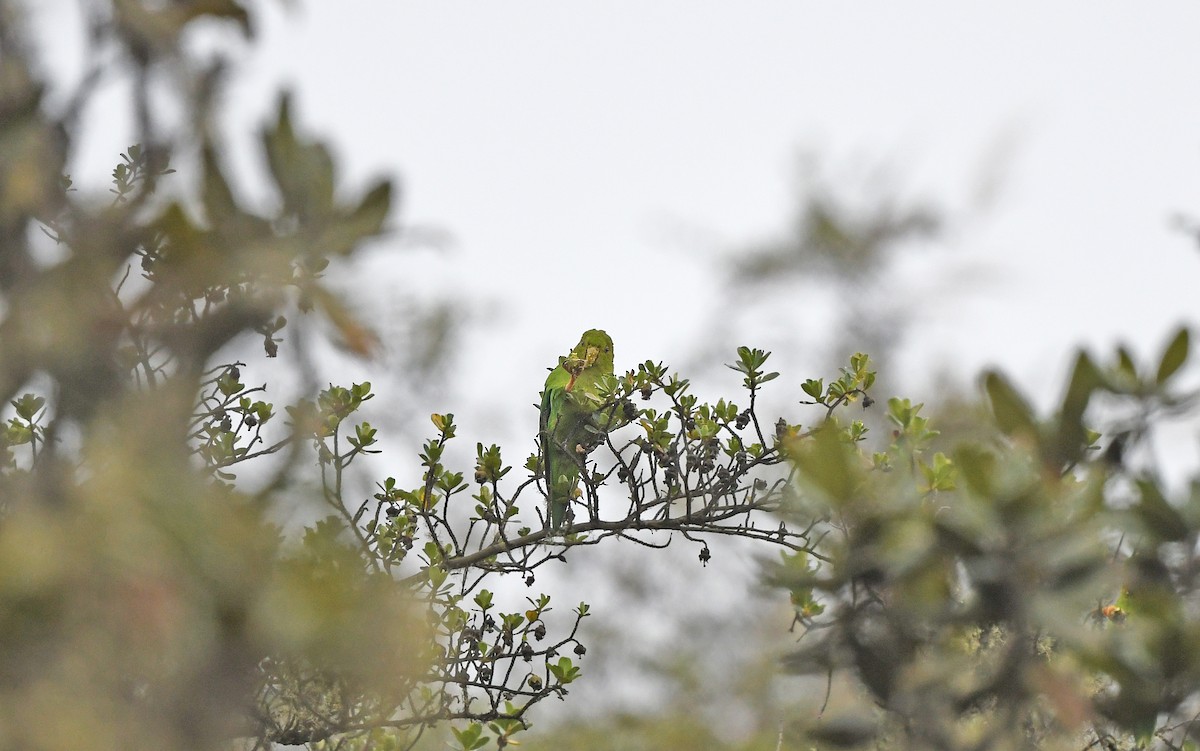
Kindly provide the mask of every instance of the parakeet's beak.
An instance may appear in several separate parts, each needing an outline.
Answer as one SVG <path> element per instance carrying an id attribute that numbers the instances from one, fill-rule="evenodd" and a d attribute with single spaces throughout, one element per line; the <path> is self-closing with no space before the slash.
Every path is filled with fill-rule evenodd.
<path id="1" fill-rule="evenodd" d="M 586 350 L 585 359 L 585 367 L 590 367 L 594 365 L 600 353 L 600 348 L 593 346 L 588 346 Z"/>

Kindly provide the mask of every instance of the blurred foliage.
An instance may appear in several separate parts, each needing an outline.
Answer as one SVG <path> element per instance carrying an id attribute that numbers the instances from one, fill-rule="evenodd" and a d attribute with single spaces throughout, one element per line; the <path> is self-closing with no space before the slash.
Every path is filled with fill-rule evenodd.
<path id="1" fill-rule="evenodd" d="M 730 292 L 711 313 L 709 340 L 741 339 L 743 330 L 775 328 L 777 332 L 771 343 L 781 352 L 803 353 L 805 366 L 839 363 L 855 351 L 869 352 L 885 376 L 920 301 L 906 298 L 912 291 L 909 284 L 897 279 L 898 262 L 906 252 L 926 249 L 945 239 L 959 218 L 938 202 L 913 196 L 898 182 L 888 161 L 835 163 L 827 157 L 810 154 L 800 160 L 797 196 L 785 227 L 774 236 L 738 247 L 719 271 Z M 800 365 L 785 359 L 786 368 Z"/>
<path id="2" fill-rule="evenodd" d="M 576 726 L 556 746 L 770 748 L 874 744 L 883 748 L 1078 748 L 1191 747 L 1198 681 L 1196 585 L 1200 481 L 1178 492 L 1149 461 L 1148 438 L 1161 419 L 1190 411 L 1196 396 L 1178 385 L 1191 341 L 1182 329 L 1148 369 L 1123 350 L 1104 366 L 1081 354 L 1058 413 L 1042 419 L 1000 374 L 984 379 L 992 416 L 960 445 L 937 450 L 937 428 L 908 399 L 889 399 L 890 438 L 875 447 L 861 410 L 874 406 L 875 366 L 858 352 L 833 377 L 796 379 L 768 369 L 771 352 L 740 346 L 733 362 L 738 393 L 706 401 L 663 363 L 648 361 L 600 383 L 587 443 L 575 446 L 583 483 L 565 534 L 548 531 L 540 451 L 515 472 L 499 446 L 477 443 L 474 467 L 449 467 L 447 445 L 458 437 L 453 414 L 434 413 L 414 485 L 383 477 L 366 499 L 347 490 L 363 456 L 380 453 L 381 432 L 363 417 L 372 384 L 329 385 L 284 405 L 229 354 L 232 344 L 254 341 L 273 359 L 317 322 L 346 353 L 369 356 L 378 336 L 326 279 L 332 264 L 385 232 L 393 201 L 389 181 L 359 190 L 339 184 L 330 150 L 298 129 L 290 97 L 281 95 L 258 143 L 273 195 L 268 207 L 248 205 L 225 163 L 213 104 L 228 66 L 222 58 L 194 59 L 185 41 L 198 24 L 226 24 L 252 39 L 253 13 L 236 0 L 166 3 L 119 0 L 89 4 L 89 42 L 118 51 L 123 68 L 96 67 L 69 97 L 53 97 L 37 69 L 21 5 L 0 1 L 0 402 L 9 407 L 0 434 L 0 746 L 15 748 L 263 748 L 296 744 L 315 749 L 504 748 L 529 726 L 531 707 L 568 694 L 584 674 L 586 602 L 562 604 L 533 589 L 539 567 L 566 562 L 574 548 L 618 541 L 652 548 L 690 544 L 696 566 L 715 565 L 709 541 L 724 535 L 782 551 L 771 581 L 788 590 L 800 643 L 784 667 L 825 687 L 818 706 L 774 728 L 757 722 L 746 739 L 675 704 L 664 722 L 617 722 L 601 734 Z M 116 162 L 107 196 L 76 188 L 66 174 L 97 79 L 127 76 L 138 139 Z M 876 239 L 927 227 L 907 218 L 833 234 L 812 216 L 815 241 L 867 263 Z M 273 511 L 308 499 L 325 505 L 326 517 L 286 532 L 271 522 Z M 761 414 L 761 394 L 770 387 L 809 409 L 807 426 Z M 169 126 L 152 102 L 165 93 L 176 95 L 184 119 Z M 412 354 L 413 368 L 426 373 L 435 348 Z M 729 692 L 763 690 L 756 680 L 729 680 Z"/>
<path id="3" fill-rule="evenodd" d="M 856 200 L 848 200 L 844 187 L 836 190 L 834 179 L 821 173 L 815 159 L 803 159 L 803 176 L 807 189 L 803 200 L 798 202 L 786 235 L 776 240 L 758 243 L 739 254 L 732 264 L 732 278 L 741 284 L 758 285 L 801 274 L 826 277 L 851 286 L 863 286 L 873 281 L 887 269 L 898 244 L 935 237 L 942 229 L 944 218 L 939 207 L 920 202 L 900 202 L 879 166 L 860 176 Z"/>
<path id="4" fill-rule="evenodd" d="M 238 201 L 226 175 L 202 84 L 214 82 L 220 66 L 198 70 L 177 45 L 192 23 L 230 21 L 248 32 L 248 15 L 236 2 L 95 5 L 91 39 L 125 55 L 143 140 L 119 156 L 107 200 L 76 189 L 63 171 L 82 132 L 80 113 L 100 76 L 121 73 L 97 68 L 61 109 L 50 106 L 50 83 L 40 78 L 21 5 L 0 4 L 0 396 L 13 410 L 0 435 L 0 743 L 11 748 L 215 748 L 271 728 L 281 738 L 299 723 L 274 716 L 275 698 L 318 679 L 348 718 L 361 710 L 362 696 L 402 691 L 428 664 L 427 627 L 407 592 L 365 567 L 354 547 L 319 527 L 291 541 L 269 519 L 270 506 L 289 482 L 302 448 L 261 391 L 242 382 L 239 363 L 213 364 L 213 355 L 237 338 L 258 338 L 267 356 L 276 356 L 287 314 L 313 309 L 328 320 L 345 348 L 366 354 L 371 336 L 321 280 L 328 258 L 349 254 L 383 230 L 391 198 L 388 182 L 335 199 L 333 164 L 325 147 L 296 134 L 286 96 L 260 140 L 279 203 L 264 215 Z M 147 102 L 168 73 L 196 85 L 179 96 L 197 127 L 167 136 Z M 248 460 L 275 455 L 277 478 L 253 495 L 234 486 L 235 468 Z M 173 156 L 195 163 L 200 190 L 185 200 L 165 198 L 159 187 L 171 179 Z"/>
<path id="5" fill-rule="evenodd" d="M 1182 328 L 1149 366 L 1139 366 L 1125 348 L 1104 366 L 1080 353 L 1057 413 L 1041 419 L 1006 378 L 991 372 L 983 381 L 992 412 L 990 437 L 960 442 L 949 455 L 929 450 L 936 433 L 915 405 L 894 398 L 888 406 L 895 433 L 888 449 L 869 456 L 841 431 L 830 431 L 790 452 L 801 469 L 801 491 L 789 512 L 804 520 L 818 519 L 826 534 L 810 553 L 784 556 L 772 579 L 790 588 L 803 638 L 785 664 L 795 673 L 825 677 L 829 686 L 825 707 L 793 729 L 820 746 L 898 748 L 1194 748 L 1200 731 L 1194 723 L 1200 700 L 1200 623 L 1197 619 L 1200 524 L 1200 480 L 1174 492 L 1148 451 L 1149 434 L 1166 418 L 1194 410 L 1197 392 L 1182 386 L 1178 376 L 1189 350 L 1189 332 Z M 1103 437 L 1086 417 L 1106 426 Z"/>
<path id="6" fill-rule="evenodd" d="M 624 715 L 604 718 L 603 722 L 568 724 L 550 735 L 527 740 L 522 746 L 529 751 L 548 751 L 552 749 L 571 751 L 602 748 L 629 751 L 655 751 L 659 749 L 722 749 L 730 751 L 776 751 L 778 744 L 776 732 L 762 733 L 748 739 L 729 740 L 713 730 L 708 722 L 691 712 L 673 712 L 669 709 L 650 715 Z"/>

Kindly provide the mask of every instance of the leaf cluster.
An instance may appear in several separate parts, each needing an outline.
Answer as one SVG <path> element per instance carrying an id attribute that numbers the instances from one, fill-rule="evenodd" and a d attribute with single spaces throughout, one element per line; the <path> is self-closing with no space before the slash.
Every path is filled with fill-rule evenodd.
<path id="1" fill-rule="evenodd" d="M 771 577 L 791 591 L 801 645 L 785 662 L 792 672 L 823 677 L 829 688 L 817 721 L 797 722 L 797 731 L 824 745 L 894 748 L 1135 748 L 1154 741 L 1170 748 L 1195 747 L 1194 706 L 1200 681 L 1200 623 L 1195 620 L 1200 522 L 1196 480 L 1178 494 L 1150 461 L 1149 436 L 1162 419 L 1194 408 L 1197 395 L 1178 382 L 1191 337 L 1182 328 L 1150 367 L 1140 368 L 1122 347 L 1106 365 L 1081 352 L 1056 413 L 1041 418 L 1008 380 L 993 371 L 982 380 L 993 413 L 990 438 L 960 443 L 950 454 L 928 452 L 935 432 L 916 404 L 893 398 L 888 407 L 895 429 L 890 447 L 869 458 L 858 444 L 818 433 L 792 453 L 801 489 L 789 511 L 823 533 L 813 552 L 787 554 Z"/>

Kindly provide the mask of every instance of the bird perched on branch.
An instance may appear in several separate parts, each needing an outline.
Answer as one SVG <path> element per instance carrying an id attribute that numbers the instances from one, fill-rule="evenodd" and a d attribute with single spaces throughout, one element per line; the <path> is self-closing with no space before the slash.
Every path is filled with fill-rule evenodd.
<path id="1" fill-rule="evenodd" d="M 608 334 L 601 330 L 593 329 L 584 333 L 578 344 L 551 372 L 547 378 L 541 401 L 539 432 L 547 490 L 549 529 L 560 532 L 566 523 L 570 501 L 577 497 L 580 474 L 587 452 L 598 443 L 596 439 L 616 426 L 616 421 L 611 414 L 600 414 L 605 403 L 598 390 L 601 379 L 614 374 L 613 344 Z"/>

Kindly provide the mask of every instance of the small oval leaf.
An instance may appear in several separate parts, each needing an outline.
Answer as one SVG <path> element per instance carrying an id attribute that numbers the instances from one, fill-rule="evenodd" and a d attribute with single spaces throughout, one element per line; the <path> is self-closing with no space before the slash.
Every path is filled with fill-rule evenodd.
<path id="1" fill-rule="evenodd" d="M 993 370 L 985 376 L 985 386 L 998 425 L 1005 434 L 1012 435 L 1019 432 L 1036 433 L 1032 408 L 1004 377 Z"/>
<path id="2" fill-rule="evenodd" d="M 1157 383 L 1161 385 L 1180 369 L 1185 362 L 1189 352 L 1189 330 L 1185 327 L 1181 327 L 1166 348 L 1161 358 L 1156 378 Z"/>

